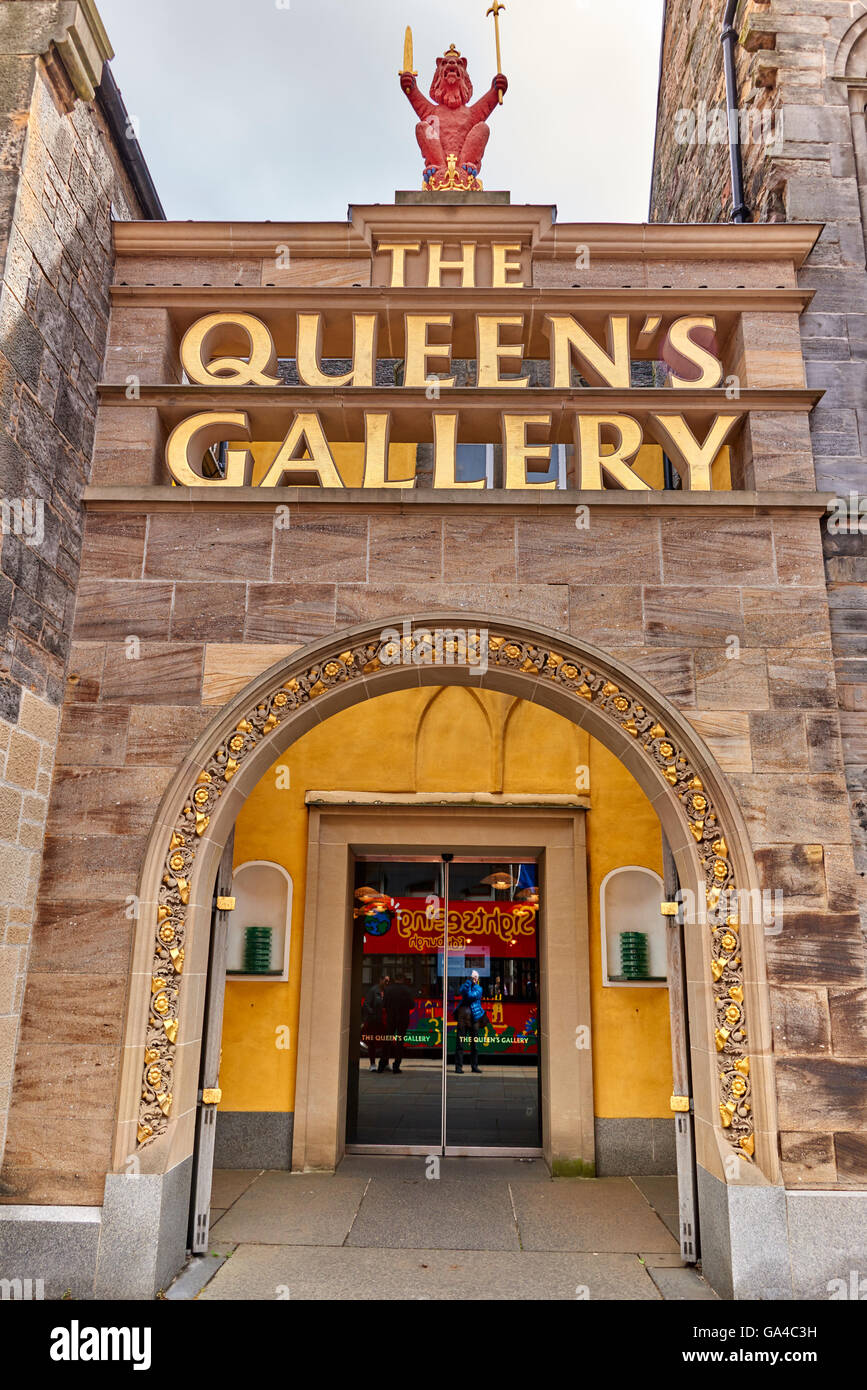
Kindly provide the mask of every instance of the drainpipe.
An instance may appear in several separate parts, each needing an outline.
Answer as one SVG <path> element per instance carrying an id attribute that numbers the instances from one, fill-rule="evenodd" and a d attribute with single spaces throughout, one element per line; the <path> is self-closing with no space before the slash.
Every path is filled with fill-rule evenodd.
<path id="1" fill-rule="evenodd" d="M 129 124 L 128 112 L 108 62 L 103 65 L 101 81 L 96 90 L 96 98 L 112 133 L 117 151 L 146 219 L 151 220 L 165 220 L 165 213 L 140 147 Z"/>
<path id="2" fill-rule="evenodd" d="M 721 38 L 724 56 L 732 193 L 732 222 L 743 223 L 753 220 L 744 200 L 743 171 L 740 138 L 740 118 L 738 85 L 735 61 L 735 46 L 738 36 L 733 24 L 740 0 L 726 0 Z"/>

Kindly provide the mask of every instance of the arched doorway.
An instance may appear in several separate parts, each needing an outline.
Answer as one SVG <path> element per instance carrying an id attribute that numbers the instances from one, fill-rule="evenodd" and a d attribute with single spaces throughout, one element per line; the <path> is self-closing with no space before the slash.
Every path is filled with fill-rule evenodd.
<path id="1" fill-rule="evenodd" d="M 556 711 L 589 731 L 624 763 L 653 805 L 673 854 L 687 903 L 686 948 L 697 1142 L 702 1164 L 723 1182 L 748 1165 L 759 1185 L 776 1179 L 776 1157 L 760 914 L 751 911 L 758 882 L 742 817 L 712 757 L 681 714 L 635 673 L 596 649 L 540 627 L 483 615 L 435 613 L 347 630 L 297 653 L 256 680 L 221 713 L 185 760 L 164 796 L 143 867 L 135 978 L 128 1016 L 126 1060 L 115 1151 L 119 1165 L 135 1147 L 143 1172 L 162 1173 L 191 1151 L 213 880 L 227 838 L 244 801 L 266 768 L 300 735 L 338 711 L 388 691 L 418 686 L 458 684 L 508 693 Z"/>

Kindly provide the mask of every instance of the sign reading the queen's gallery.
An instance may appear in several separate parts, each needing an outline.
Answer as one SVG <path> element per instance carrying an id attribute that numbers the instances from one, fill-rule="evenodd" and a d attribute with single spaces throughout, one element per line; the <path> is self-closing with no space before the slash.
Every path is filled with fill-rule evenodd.
<path id="1" fill-rule="evenodd" d="M 413 442 L 432 439 L 434 488 L 484 488 L 487 480 L 459 481 L 456 461 L 464 416 L 472 420 L 476 440 L 482 415 L 490 416 L 489 443 L 498 435 L 503 448 L 503 483 L 507 489 L 552 488 L 552 448 L 557 441 L 574 445 L 574 486 L 593 490 L 611 486 L 633 490 L 650 489 L 632 466 L 645 442 L 663 446 L 691 490 L 710 490 L 713 464 L 745 412 L 722 388 L 725 367 L 715 351 L 716 321 L 712 315 L 687 315 L 669 319 L 658 352 L 669 368 L 664 389 L 631 388 L 633 354 L 662 322 L 662 315 L 609 313 L 591 331 L 578 314 L 545 313 L 541 328 L 549 343 L 550 384 L 539 388 L 525 374 L 524 313 L 475 313 L 475 382 L 457 390 L 451 370 L 453 313 L 404 313 L 400 385 L 384 388 L 375 386 L 380 314 L 354 311 L 351 316 L 354 349 L 349 371 L 338 376 L 322 370 L 323 313 L 298 312 L 294 356 L 301 387 L 286 387 L 278 375 L 274 336 L 263 318 L 241 312 L 210 314 L 193 324 L 183 338 L 180 358 L 189 383 L 232 396 L 225 409 L 197 410 L 175 426 L 166 444 L 166 463 L 173 480 L 184 487 L 249 487 L 253 474 L 254 412 L 261 442 L 282 437 L 256 486 L 264 489 L 298 485 L 343 488 L 331 445 L 347 441 L 348 414 L 358 398 L 356 443 L 364 446 L 364 487 L 413 486 L 413 480 L 391 481 L 388 464 L 394 417 L 400 415 L 404 440 L 410 411 L 416 431 Z M 201 465 L 208 448 L 228 440 L 223 473 L 206 478 Z M 330 434 L 330 419 L 338 426 L 336 438 Z"/>

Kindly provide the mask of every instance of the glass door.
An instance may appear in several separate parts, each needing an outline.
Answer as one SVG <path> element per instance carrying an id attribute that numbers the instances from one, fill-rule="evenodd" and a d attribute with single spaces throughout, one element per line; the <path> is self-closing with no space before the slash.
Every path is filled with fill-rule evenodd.
<path id="1" fill-rule="evenodd" d="M 449 884 L 447 1001 L 448 1055 L 445 1084 L 445 1153 L 457 1153 L 541 1150 L 539 973 L 539 898 L 537 865 L 534 861 L 495 863 L 456 859 L 450 867 Z"/>
<path id="2" fill-rule="evenodd" d="M 443 1127 L 443 1052 L 442 909 L 444 867 L 440 856 L 433 860 L 357 860 L 354 900 L 353 977 L 347 1106 L 347 1147 L 376 1147 L 428 1153 L 441 1151 Z"/>
<path id="3" fill-rule="evenodd" d="M 356 863 L 346 1148 L 411 1153 L 539 1152 L 541 1147 L 539 981 L 539 898 L 537 864 L 531 859 L 503 862 L 445 855 L 434 858 L 360 858 Z"/>

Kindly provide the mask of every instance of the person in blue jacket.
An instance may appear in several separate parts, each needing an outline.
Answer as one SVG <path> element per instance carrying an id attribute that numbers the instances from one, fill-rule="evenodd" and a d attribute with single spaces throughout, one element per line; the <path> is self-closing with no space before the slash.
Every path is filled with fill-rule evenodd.
<path id="1" fill-rule="evenodd" d="M 455 1007 L 456 1031 L 455 1058 L 455 1072 L 459 1074 L 463 1072 L 463 1059 L 465 1039 L 470 1038 L 470 1059 L 472 1072 L 479 1073 L 477 1046 L 477 1035 L 485 1014 L 481 1001 L 483 992 L 478 972 L 474 970 L 470 978 L 464 981 Z"/>

